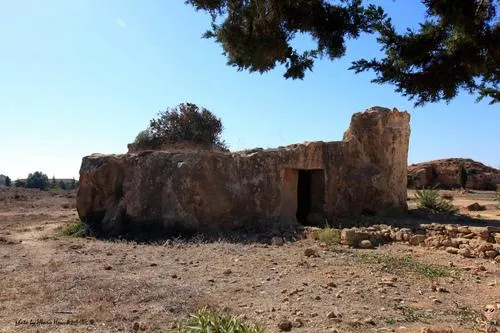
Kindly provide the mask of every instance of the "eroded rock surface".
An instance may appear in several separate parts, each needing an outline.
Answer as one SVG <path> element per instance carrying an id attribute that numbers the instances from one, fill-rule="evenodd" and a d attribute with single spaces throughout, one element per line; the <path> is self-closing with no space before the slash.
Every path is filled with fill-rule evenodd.
<path id="1" fill-rule="evenodd" d="M 336 216 L 401 212 L 406 210 L 406 174 L 409 134 L 409 113 L 375 107 L 364 112 L 354 114 L 342 142 L 314 142 L 291 145 L 283 148 L 232 153 L 201 151 L 194 152 L 146 151 L 121 155 L 91 155 L 83 158 L 80 174 L 80 183 L 77 198 L 77 207 L 80 218 L 91 226 L 95 232 L 108 235 L 116 235 L 136 229 L 160 229 L 165 231 L 188 230 L 199 231 L 212 229 L 216 230 L 258 226 L 271 229 L 299 221 L 304 224 L 320 224 Z"/>
<path id="2" fill-rule="evenodd" d="M 446 159 L 437 160 L 410 165 L 408 168 L 408 174 L 412 184 L 408 184 L 412 187 L 422 188 L 423 187 L 438 187 L 447 189 L 454 188 L 460 188 L 458 177 L 459 164 L 463 162 L 465 167 L 468 171 L 468 175 L 467 188 L 481 190 L 495 190 L 497 185 L 500 185 L 500 170 L 487 166 L 479 162 L 474 161 L 470 159 L 450 158 Z"/>

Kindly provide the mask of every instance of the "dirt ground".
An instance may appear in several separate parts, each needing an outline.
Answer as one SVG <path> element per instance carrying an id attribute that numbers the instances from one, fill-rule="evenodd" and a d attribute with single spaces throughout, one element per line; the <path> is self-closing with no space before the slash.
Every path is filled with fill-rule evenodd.
<path id="1" fill-rule="evenodd" d="M 465 258 L 442 251 L 394 243 L 370 250 L 353 249 L 340 245 L 327 246 L 311 239 L 304 239 L 278 246 L 262 243 L 241 243 L 222 240 L 208 242 L 199 237 L 187 241 L 177 239 L 150 244 L 58 236 L 57 230 L 76 218 L 74 193 L 61 194 L 17 189 L 0 189 L 0 332 L 133 332 L 135 323 L 142 323 L 147 332 L 169 332 L 172 325 L 200 307 L 210 306 L 262 325 L 270 333 L 279 332 L 278 324 L 283 318 L 293 322 L 292 332 L 419 332 L 425 327 L 452 327 L 454 332 L 479 332 L 484 304 L 500 301 L 500 265 L 490 260 Z M 492 192 L 461 193 L 453 192 L 454 202 L 461 206 L 476 202 L 487 205 L 487 211 L 471 213 L 500 223 L 500 214 Z M 317 255 L 305 256 L 305 249 L 313 249 Z"/>
<path id="2" fill-rule="evenodd" d="M 475 190 L 464 193 L 460 190 L 441 190 L 439 193 L 446 198 L 450 198 L 453 204 L 460 208 L 460 214 L 466 215 L 477 218 L 483 219 L 500 220 L 500 203 L 497 199 L 496 192 L 492 191 L 481 191 Z M 468 211 L 466 207 L 476 202 L 482 205 L 487 209 L 483 211 Z M 415 194 L 415 190 L 408 190 L 409 206 L 411 208 L 416 208 Z"/>

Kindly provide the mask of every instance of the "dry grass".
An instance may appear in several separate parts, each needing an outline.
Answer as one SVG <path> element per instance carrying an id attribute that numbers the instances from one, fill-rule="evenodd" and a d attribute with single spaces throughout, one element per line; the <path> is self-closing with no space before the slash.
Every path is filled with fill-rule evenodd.
<path id="1" fill-rule="evenodd" d="M 325 227 L 318 231 L 317 236 L 319 241 L 328 245 L 339 244 L 340 242 L 341 234 L 341 230 L 332 228 L 327 225 Z"/>
<path id="2" fill-rule="evenodd" d="M 81 237 L 91 236 L 91 232 L 88 226 L 78 218 L 77 218 L 63 227 L 58 231 L 58 236 L 62 236 Z"/>
<path id="3" fill-rule="evenodd" d="M 264 329 L 258 325 L 245 323 L 243 320 L 226 314 L 223 314 L 213 309 L 207 308 L 203 308 L 190 315 L 188 319 L 184 322 L 179 324 L 173 331 L 177 333 L 263 333 Z"/>
<path id="4" fill-rule="evenodd" d="M 327 332 L 336 329 L 340 332 L 365 332 L 386 328 L 397 330 L 399 326 L 405 326 L 409 332 L 420 331 L 424 322 L 439 324 L 445 321 L 454 327 L 457 333 L 470 331 L 470 327 L 460 325 L 488 302 L 500 299 L 500 289 L 489 285 L 496 276 L 484 274 L 479 281 L 469 270 L 457 276 L 445 265 L 452 260 L 457 267 L 482 265 L 491 273 L 497 268 L 489 261 L 482 259 L 472 260 L 418 247 L 410 249 L 402 244 L 381 246 L 379 250 L 355 250 L 336 245 L 321 247 L 320 242 L 309 239 L 277 246 L 220 241 L 208 241 L 203 238 L 191 241 L 175 240 L 146 245 L 128 241 L 104 241 L 95 239 L 57 236 L 57 228 L 66 226 L 76 218 L 75 212 L 62 208 L 61 203 L 68 198 L 41 197 L 31 202 L 32 208 L 24 202 L 0 211 L 0 237 L 23 241 L 0 245 L 0 332 L 26 332 L 33 328 L 41 332 L 80 332 L 89 330 L 99 332 L 133 331 L 135 327 L 145 327 L 150 332 L 167 332 L 176 323 L 183 322 L 189 314 L 208 306 L 249 322 L 261 324 L 268 333 L 278 333 L 277 323 L 283 318 L 300 319 L 303 326 L 294 328 L 294 332 Z M 16 325 L 16 321 L 26 319 L 73 320 L 73 325 L 46 324 L 35 327 Z M 402 273 L 392 287 L 380 287 L 381 278 L 394 275 L 400 269 Z M 430 282 L 444 284 L 450 292 L 437 294 L 430 290 Z M 344 320 L 337 322 L 327 317 L 328 313 L 336 309 L 341 313 Z M 318 257 L 304 257 L 304 251 L 309 248 L 317 250 Z M 374 317 L 375 325 L 362 323 L 366 317 Z M 472 311 L 458 311 L 456 301 Z M 434 304 L 428 296 L 437 296 L 442 303 Z M 360 260 L 360 252 L 371 256 L 366 260 Z M 361 323 L 355 327 L 348 324 L 354 319 Z M 404 307 L 395 307 L 395 302 L 404 301 Z M 425 319 L 420 312 L 427 308 Z"/>
<path id="5" fill-rule="evenodd" d="M 368 263 L 377 265 L 378 269 L 383 271 L 400 275 L 416 274 L 416 275 L 430 279 L 436 279 L 442 277 L 447 277 L 453 275 L 449 268 L 442 265 L 431 264 L 418 261 L 409 256 L 397 256 L 387 253 L 360 253 L 358 256 L 361 261 Z"/>

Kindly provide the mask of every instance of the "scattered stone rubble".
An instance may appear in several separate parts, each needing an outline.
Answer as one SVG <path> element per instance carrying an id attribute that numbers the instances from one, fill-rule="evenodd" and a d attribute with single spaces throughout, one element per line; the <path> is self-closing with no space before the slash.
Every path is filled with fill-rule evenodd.
<path id="1" fill-rule="evenodd" d="M 500 264 L 500 226 L 492 226 L 478 227 L 431 223 L 433 224 L 421 224 L 414 228 L 405 228 L 386 225 L 375 225 L 368 227 L 359 227 L 342 229 L 341 234 L 341 243 L 349 246 L 363 248 L 371 248 L 378 245 L 391 242 L 404 242 L 414 246 L 423 246 L 442 249 L 450 253 L 461 255 L 468 258 L 482 258 L 493 259 Z"/>

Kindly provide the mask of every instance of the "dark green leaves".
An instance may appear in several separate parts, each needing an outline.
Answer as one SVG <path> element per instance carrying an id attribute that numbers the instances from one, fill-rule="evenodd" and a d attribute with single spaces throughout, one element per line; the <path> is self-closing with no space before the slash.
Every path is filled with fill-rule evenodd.
<path id="1" fill-rule="evenodd" d="M 335 5 L 323 0 L 229 0 L 223 1 L 189 0 L 185 2 L 192 5 L 198 10 L 204 10 L 212 14 L 212 29 L 204 34 L 204 37 L 213 38 L 222 45 L 224 52 L 228 59 L 228 64 L 237 68 L 262 73 L 269 71 L 279 65 L 285 65 L 285 78 L 302 79 L 306 71 L 312 69 L 315 60 L 320 56 L 326 56 L 332 60 L 341 57 L 345 54 L 345 38 L 357 38 L 361 32 L 372 32 L 375 26 L 380 24 L 385 17 L 382 9 L 373 5 L 364 8 L 361 0 L 341 1 Z M 290 45 L 297 32 L 309 34 L 316 43 L 316 48 L 301 53 Z"/>
<path id="2" fill-rule="evenodd" d="M 494 1 L 485 1 L 465 0 L 461 1 L 441 0 L 426 0 L 425 3 L 429 17 L 420 26 L 418 31 L 409 31 L 404 34 L 397 34 L 393 26 L 389 23 L 376 29 L 380 35 L 378 39 L 386 56 L 379 60 L 361 60 L 354 62 L 351 68 L 357 72 L 372 70 L 376 73 L 375 83 L 389 83 L 395 85 L 396 91 L 415 100 L 417 105 L 443 100 L 448 102 L 455 97 L 460 89 L 464 89 L 470 93 L 478 94 L 478 100 L 486 97 L 490 98 L 490 104 L 500 101 L 498 86 L 500 75 L 500 31 L 498 19 L 495 19 Z"/>
<path id="3" fill-rule="evenodd" d="M 155 148 L 166 144 L 186 142 L 205 146 L 227 151 L 227 147 L 225 143 L 221 138 L 223 127 L 221 120 L 208 110 L 193 103 L 183 103 L 173 108 L 169 108 L 159 113 L 157 118 L 152 119 L 148 128 L 138 134 L 134 142 L 138 146 L 144 148 Z"/>
<path id="4" fill-rule="evenodd" d="M 351 69 L 358 73 L 371 70 L 376 73 L 375 83 L 394 85 L 397 92 L 414 100 L 416 105 L 453 99 L 461 89 L 477 94 L 479 100 L 487 97 L 492 104 L 500 100 L 498 85 L 500 74 L 500 25 L 495 9 L 499 4 L 499 0 L 422 0 L 427 9 L 427 17 L 418 30 L 398 33 L 381 7 L 372 4 L 365 6 L 361 0 L 341 0 L 337 1 L 315 0 L 186 0 L 198 10 L 207 11 L 212 17 L 212 28 L 204 36 L 221 44 L 231 66 L 250 71 L 263 73 L 273 69 L 278 65 L 285 65 L 285 78 L 302 79 L 307 71 L 312 69 L 317 57 L 325 56 L 332 60 L 342 57 L 346 52 L 345 38 L 357 38 L 362 33 L 376 33 L 384 55 L 381 59 L 362 59 L 353 63 Z M 293 48 L 291 42 L 297 33 L 309 34 L 316 45 L 313 49 L 301 52 Z"/>

